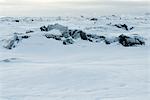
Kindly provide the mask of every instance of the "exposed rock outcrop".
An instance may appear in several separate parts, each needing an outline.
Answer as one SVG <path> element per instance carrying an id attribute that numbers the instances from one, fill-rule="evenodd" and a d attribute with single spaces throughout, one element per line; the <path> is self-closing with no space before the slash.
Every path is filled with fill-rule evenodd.
<path id="1" fill-rule="evenodd" d="M 128 31 L 134 29 L 134 27 L 129 27 L 125 24 L 114 24 L 116 25 L 112 25 L 118 28 L 124 29 L 124 30 Z"/>
<path id="2" fill-rule="evenodd" d="M 63 40 L 61 39 L 62 37 L 63 36 L 59 35 L 47 34 L 44 35 L 48 38 L 51 38 L 57 40 Z"/>
<path id="3" fill-rule="evenodd" d="M 141 45 L 145 45 L 144 39 L 141 37 L 137 35 L 129 36 L 131 37 L 121 34 L 123 35 L 121 35 L 118 37 L 119 43 L 126 47 L 133 46 Z"/>
<path id="4" fill-rule="evenodd" d="M 77 39 L 79 38 L 83 40 L 88 40 L 87 35 L 86 33 L 81 30 L 76 30 L 78 29 L 72 30 L 74 29 L 68 29 L 68 27 L 63 26 L 59 24 L 55 24 L 53 25 L 49 25 L 46 27 L 47 26 L 43 26 L 39 29 L 41 29 L 41 31 L 46 31 L 47 32 L 53 30 L 53 29 L 58 30 L 61 32 L 61 35 L 48 34 L 44 35 L 48 38 L 52 38 L 56 40 L 62 40 L 62 38 L 66 38 L 63 40 L 63 44 L 67 45 L 68 44 L 72 44 L 75 42 L 72 40 Z"/>
<path id="5" fill-rule="evenodd" d="M 134 36 L 129 36 L 121 35 L 118 37 L 111 37 L 101 36 L 93 34 L 88 34 L 84 32 L 81 30 L 76 30 L 78 29 L 72 30 L 74 29 L 67 29 L 69 28 L 58 24 L 53 24 L 55 25 L 50 25 L 46 26 L 48 27 L 44 26 L 40 28 L 42 32 L 43 30 L 46 31 L 50 31 L 54 29 L 60 30 L 59 31 L 63 34 L 59 35 L 49 34 L 44 35 L 48 38 L 54 38 L 52 39 L 63 41 L 64 46 L 65 45 L 72 44 L 74 43 L 76 39 L 80 38 L 82 40 L 86 40 L 92 42 L 102 42 L 102 41 L 107 44 L 111 44 L 115 42 L 117 42 L 127 47 L 128 46 L 143 45 L 145 44 L 144 40 L 139 36 L 138 35 Z M 126 30 L 130 30 L 126 24 L 119 24 L 117 25 L 118 24 L 114 25 L 119 28 L 124 28 Z"/>
<path id="6" fill-rule="evenodd" d="M 63 41 L 63 44 L 66 45 L 73 44 L 74 43 L 73 39 L 67 39 Z"/>
<path id="7" fill-rule="evenodd" d="M 105 40 L 106 37 L 104 36 L 100 36 L 93 34 L 88 34 L 87 36 L 89 41 L 92 42 L 100 42 L 104 40 Z"/>
<path id="8" fill-rule="evenodd" d="M 107 44 L 118 43 L 126 47 L 133 46 L 141 45 L 145 45 L 145 43 L 144 38 L 136 34 L 127 36 L 127 35 L 122 34 L 122 35 L 114 37 L 112 36 L 105 36 L 93 34 L 88 34 L 85 32 L 81 30 L 77 29 L 67 29 L 69 28 L 62 25 L 58 24 L 56 24 L 52 25 L 44 26 L 40 27 L 41 31 L 42 31 L 46 32 L 44 36 L 49 39 L 54 39 L 60 41 L 65 45 L 67 45 L 75 43 L 76 40 L 79 39 L 90 42 L 98 42 L 96 43 L 103 42 Z M 35 31 L 26 31 L 26 33 L 15 33 L 14 32 L 13 36 L 7 39 L 3 40 L 3 47 L 8 49 L 12 49 L 12 48 L 16 47 L 19 42 L 24 39 L 28 39 L 30 37 L 27 33 L 31 33 Z M 119 27 L 123 27 L 127 30 L 129 30 L 127 26 L 125 25 L 117 26 Z"/>
<path id="9" fill-rule="evenodd" d="M 18 33 L 14 33 L 13 36 L 7 39 L 3 40 L 4 44 L 3 42 L 3 47 L 7 49 L 11 49 L 16 47 L 19 42 L 23 39 L 26 39 L 30 37 L 31 36 L 25 35 L 18 35 Z"/>

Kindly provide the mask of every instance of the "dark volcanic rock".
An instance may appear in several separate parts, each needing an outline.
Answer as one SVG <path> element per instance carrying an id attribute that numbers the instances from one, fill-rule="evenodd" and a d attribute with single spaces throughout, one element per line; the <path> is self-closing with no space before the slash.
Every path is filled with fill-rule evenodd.
<path id="1" fill-rule="evenodd" d="M 80 36 L 79 30 L 69 30 L 69 34 L 73 39 L 77 39 L 81 37 Z"/>
<path id="2" fill-rule="evenodd" d="M 63 37 L 68 38 L 70 37 L 69 30 L 68 31 L 64 31 L 62 34 Z"/>
<path id="3" fill-rule="evenodd" d="M 119 39 L 119 43 L 126 47 L 140 45 L 145 45 L 145 43 L 142 37 L 135 35 L 131 37 L 127 36 L 122 34 L 123 35 L 120 35 L 118 39 Z"/>
<path id="4" fill-rule="evenodd" d="M 99 19 L 96 18 L 92 18 L 89 20 L 93 21 L 97 21 Z"/>
<path id="5" fill-rule="evenodd" d="M 100 36 L 93 34 L 87 34 L 87 37 L 90 42 L 100 42 L 104 40 L 105 40 L 106 37 L 104 36 Z"/>
<path id="6" fill-rule="evenodd" d="M 113 26 L 116 26 L 118 28 L 122 28 L 128 31 L 128 26 L 125 24 L 116 24 Z"/>
<path id="7" fill-rule="evenodd" d="M 45 26 L 40 27 L 40 30 L 43 31 L 50 31 L 54 29 L 59 30 L 62 34 L 63 37 L 67 38 L 72 37 L 74 39 L 82 38 L 80 39 L 84 40 L 88 40 L 86 34 L 86 33 L 81 30 L 72 30 L 68 29 L 68 27 L 63 26 L 59 24 L 55 24 L 53 25 L 48 25 L 47 27 Z"/>
<path id="8" fill-rule="evenodd" d="M 45 26 L 43 26 L 39 28 L 41 29 L 39 30 L 44 31 L 48 31 L 47 27 Z"/>
<path id="9" fill-rule="evenodd" d="M 29 33 L 33 33 L 35 31 L 29 30 L 25 32 L 28 34 Z"/>
<path id="10" fill-rule="evenodd" d="M 12 20 L 15 22 L 21 22 L 18 20 Z"/>
<path id="11" fill-rule="evenodd" d="M 133 30 L 134 28 L 135 27 L 131 27 L 130 30 Z"/>
<path id="12" fill-rule="evenodd" d="M 70 30 L 63 32 L 62 36 L 63 35 L 65 38 L 72 37 L 74 39 L 82 38 L 80 39 L 84 40 L 88 40 L 87 39 L 86 33 L 81 30 Z"/>
<path id="13" fill-rule="evenodd" d="M 140 45 L 144 45 L 145 43 L 143 39 L 137 35 L 131 36 L 120 35 L 119 37 L 110 37 L 100 36 L 93 34 L 87 34 L 81 30 L 75 29 L 76 30 L 68 29 L 69 28 L 58 24 L 54 24 L 54 25 L 43 26 L 40 28 L 42 32 L 43 31 L 50 31 L 54 29 L 59 30 L 62 34 L 63 35 L 58 35 L 48 34 L 44 35 L 48 38 L 51 38 L 57 40 L 63 41 L 63 43 L 64 45 L 73 44 L 75 40 L 79 38 L 83 40 L 87 40 L 91 42 L 100 42 L 102 41 L 106 43 L 107 44 L 111 44 L 115 42 L 118 42 L 124 46 L 131 46 Z M 128 30 L 132 30 L 134 27 L 129 28 L 126 24 L 116 24 L 112 26 L 116 26 L 116 27 L 124 29 L 128 31 Z"/>
<path id="14" fill-rule="evenodd" d="M 86 33 L 82 31 L 79 31 L 81 39 L 84 40 L 88 40 Z"/>
<path id="15" fill-rule="evenodd" d="M 48 38 L 52 38 L 56 40 L 61 40 L 62 36 L 60 35 L 47 34 L 44 35 Z"/>
<path id="16" fill-rule="evenodd" d="M 134 27 L 129 28 L 126 24 L 114 24 L 116 25 L 112 25 L 118 28 L 121 28 L 127 31 L 134 29 Z"/>
<path id="17" fill-rule="evenodd" d="M 66 45 L 73 44 L 75 42 L 71 39 L 67 39 L 63 41 L 63 44 Z"/>
<path id="18" fill-rule="evenodd" d="M 25 35 L 20 37 L 23 39 L 27 39 L 31 36 Z"/>

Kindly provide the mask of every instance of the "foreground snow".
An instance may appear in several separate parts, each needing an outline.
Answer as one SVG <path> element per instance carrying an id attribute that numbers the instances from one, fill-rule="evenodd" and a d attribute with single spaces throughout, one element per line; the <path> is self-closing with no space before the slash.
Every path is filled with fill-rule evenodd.
<path id="1" fill-rule="evenodd" d="M 4 30 L 1 30 L 0 38 L 3 39 L 8 37 L 14 32 L 24 32 L 31 29 L 38 32 L 32 34 L 32 35 L 29 39 L 21 41 L 15 49 L 9 50 L 6 49 L 1 46 L 0 49 L 0 100 L 66 100 L 150 100 L 149 91 L 149 87 L 150 83 L 149 76 L 149 64 L 150 56 L 148 39 L 149 39 L 148 31 L 149 29 L 147 23 L 149 22 L 144 20 L 145 24 L 139 24 L 136 29 L 130 32 L 127 32 L 123 30 L 110 27 L 104 25 L 105 29 L 92 28 L 88 30 L 84 27 L 91 27 L 103 24 L 100 24 L 102 20 L 96 24 L 92 22 L 85 20 L 83 22 L 79 22 L 83 20 L 79 19 L 72 18 L 68 20 L 62 20 L 42 21 L 28 22 L 14 23 L 8 20 L 6 21 L 2 21 L 3 25 L 0 26 Z M 106 45 L 103 43 L 97 43 L 87 42 L 79 39 L 75 44 L 69 45 L 64 45 L 58 41 L 51 39 L 46 39 L 37 28 L 43 25 L 52 24 L 56 22 L 67 26 L 72 27 L 72 29 L 80 28 L 87 32 L 91 32 L 97 34 L 103 34 L 104 31 L 106 31 L 106 35 L 113 36 L 124 33 L 129 34 L 137 33 L 141 32 L 140 36 L 141 35 L 145 38 L 147 38 L 146 42 L 147 44 L 143 46 L 134 47 L 130 47 L 126 48 L 121 45 L 117 44 Z M 134 24 L 143 20 L 137 21 L 129 22 Z M 115 18 L 111 21 L 115 22 Z M 101 29 L 102 32 L 98 33 Z M 90 26 L 87 25 L 88 22 Z M 111 28 L 111 30 L 107 30 Z"/>

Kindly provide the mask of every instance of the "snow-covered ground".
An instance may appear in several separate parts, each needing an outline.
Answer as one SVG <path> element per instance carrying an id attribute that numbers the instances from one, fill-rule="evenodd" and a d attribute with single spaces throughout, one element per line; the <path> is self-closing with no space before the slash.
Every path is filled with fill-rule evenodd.
<path id="1" fill-rule="evenodd" d="M 150 39 L 150 15 L 136 16 L 114 16 L 105 16 L 97 17 L 96 16 L 97 20 L 91 20 L 92 18 L 81 16 L 83 17 L 51 17 L 39 18 L 23 17 L 21 18 L 3 17 L 0 18 L 0 100 L 150 100 L 150 88 L 149 90 L 150 84 Z M 41 32 L 39 27 L 56 24 L 57 23 L 61 25 L 66 26 L 70 29 L 79 29 L 89 34 L 93 34 L 105 36 L 108 38 L 116 37 L 122 34 L 129 36 L 133 34 L 137 34 L 143 38 L 145 42 L 145 45 L 141 45 L 130 47 L 125 47 L 117 42 L 107 45 L 103 42 L 91 42 L 80 39 L 75 40 L 75 43 L 69 45 L 65 45 L 60 41 L 52 39 L 47 39 L 44 35 L 48 33 L 58 35 L 60 34 L 58 30 L 54 30 L 47 32 Z M 10 50 L 5 48 L 3 46 L 7 39 L 13 36 L 15 32 L 16 32 L 22 35 L 27 35 L 31 36 L 27 39 L 21 40 L 16 46 Z M 115 24 L 125 24 L 129 27 L 134 27 L 134 29 L 127 31 L 121 28 L 114 27 Z M 30 30 L 35 31 L 30 33 L 25 33 Z M 17 19 L 20 22 L 16 22 Z"/>

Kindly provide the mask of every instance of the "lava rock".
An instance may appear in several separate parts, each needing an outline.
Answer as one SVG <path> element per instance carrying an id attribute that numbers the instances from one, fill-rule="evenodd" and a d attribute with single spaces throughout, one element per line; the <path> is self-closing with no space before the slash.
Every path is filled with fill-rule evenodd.
<path id="1" fill-rule="evenodd" d="M 90 42 L 100 42 L 104 40 L 105 40 L 106 37 L 104 36 L 100 36 L 93 34 L 87 34 L 87 37 Z"/>
<path id="2" fill-rule="evenodd" d="M 63 40 L 61 38 L 63 37 L 60 35 L 46 34 L 45 34 L 46 38 L 52 38 L 56 40 Z"/>
<path id="3" fill-rule="evenodd" d="M 14 20 L 14 22 L 21 22 L 18 20 Z"/>
<path id="4" fill-rule="evenodd" d="M 132 30 L 135 28 L 133 27 L 129 28 L 126 24 L 115 24 L 114 26 L 118 28 L 121 28 L 127 31 Z"/>
<path id="5" fill-rule="evenodd" d="M 82 31 L 79 31 L 81 39 L 84 40 L 88 40 L 86 33 Z"/>
<path id="6" fill-rule="evenodd" d="M 63 34 L 62 35 L 66 38 L 73 37 L 71 38 L 75 39 L 81 38 L 83 40 L 87 40 L 87 38 L 86 33 L 81 30 L 70 30 L 63 32 Z"/>
<path id="7" fill-rule="evenodd" d="M 69 31 L 64 31 L 62 34 L 63 37 L 68 38 L 70 37 Z"/>
<path id="8" fill-rule="evenodd" d="M 125 24 L 116 24 L 113 26 L 116 26 L 118 28 L 122 28 L 128 31 L 128 26 Z"/>
<path id="9" fill-rule="evenodd" d="M 93 21 L 97 21 L 99 19 L 96 18 L 92 18 L 89 20 Z"/>
<path id="10" fill-rule="evenodd" d="M 66 45 L 73 44 L 75 42 L 71 39 L 67 39 L 63 41 L 63 44 Z"/>
<path id="11" fill-rule="evenodd" d="M 130 30 L 133 30 L 134 28 L 135 27 L 131 27 Z"/>
<path id="12" fill-rule="evenodd" d="M 25 32 L 27 33 L 26 34 L 35 32 L 31 30 L 29 30 Z"/>
<path id="13" fill-rule="evenodd" d="M 87 40 L 87 36 L 86 33 L 81 30 L 69 30 L 69 35 L 74 39 L 82 38 L 80 39 L 84 40 Z"/>
<path id="14" fill-rule="evenodd" d="M 122 35 L 119 36 L 119 43 L 126 47 L 140 45 L 145 45 L 145 43 L 142 37 L 141 37 L 137 35 L 135 35 L 131 37 L 127 36 L 122 34 Z"/>
<path id="15" fill-rule="evenodd" d="M 79 30 L 69 30 L 69 35 L 74 39 L 80 38 L 80 35 Z"/>
<path id="16" fill-rule="evenodd" d="M 23 39 L 27 39 L 31 36 L 25 35 L 20 37 Z"/>
<path id="17" fill-rule="evenodd" d="M 45 26 L 43 26 L 39 28 L 41 29 L 39 30 L 44 31 L 48 31 L 47 27 Z"/>

